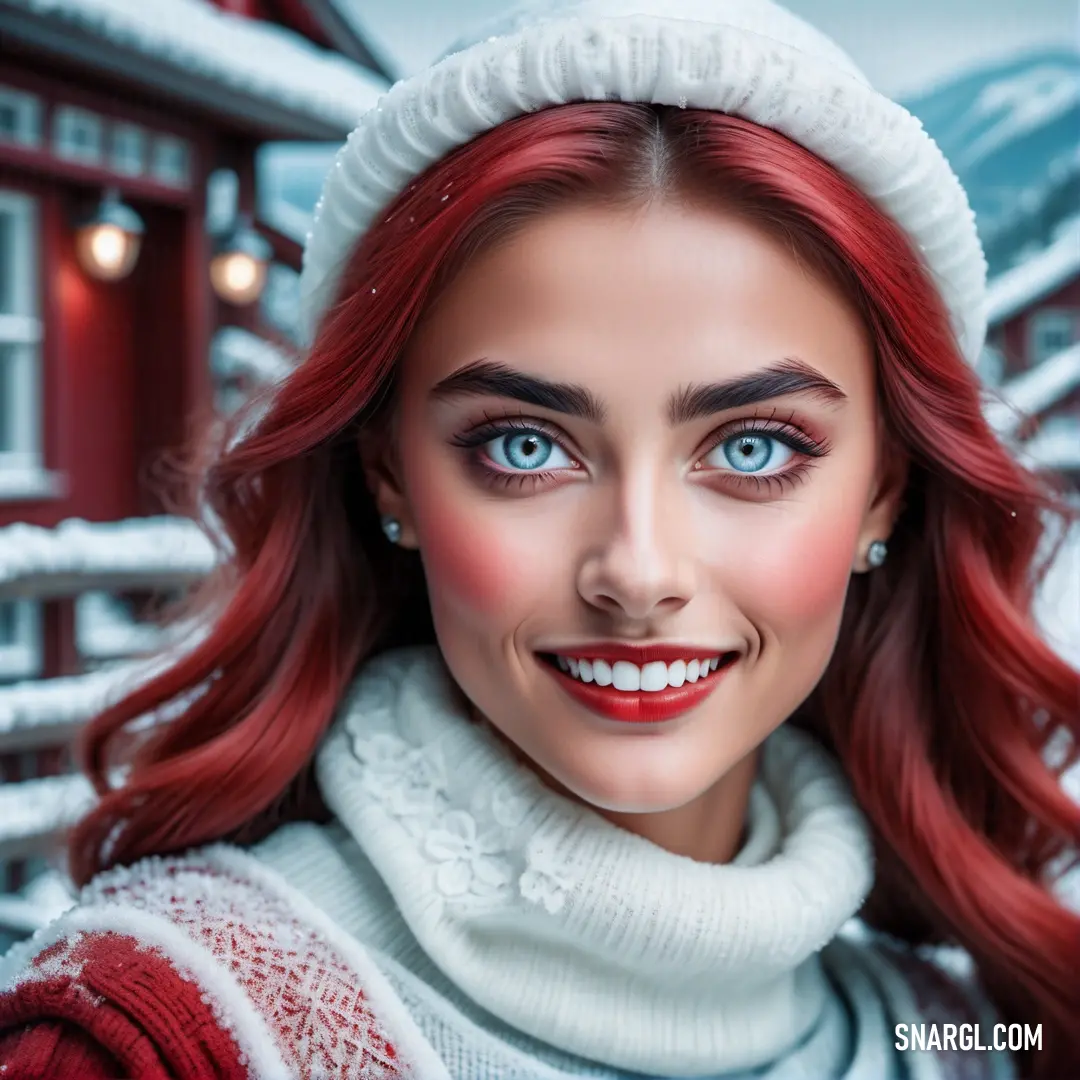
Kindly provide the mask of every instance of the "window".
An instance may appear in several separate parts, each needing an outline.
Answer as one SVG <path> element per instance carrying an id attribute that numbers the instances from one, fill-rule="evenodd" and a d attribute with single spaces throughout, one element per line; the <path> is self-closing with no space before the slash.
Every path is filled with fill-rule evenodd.
<path id="1" fill-rule="evenodd" d="M 178 187 L 186 187 L 189 182 L 190 157 L 188 145 L 184 140 L 170 136 L 158 136 L 154 141 L 150 169 L 153 178 L 163 183 Z"/>
<path id="2" fill-rule="evenodd" d="M 37 96 L 5 86 L 0 86 L 0 143 L 14 144 L 29 147 L 39 146 L 41 139 L 41 103 Z"/>
<path id="3" fill-rule="evenodd" d="M 1073 344 L 1076 340 L 1077 313 L 1069 310 L 1055 309 L 1044 309 L 1035 312 L 1030 318 L 1030 366 L 1035 366 Z"/>
<path id="4" fill-rule="evenodd" d="M 37 602 L 29 600 L 11 600 L 0 602 L 0 680 L 14 680 L 37 677 L 40 673 L 42 662 L 40 608 Z"/>
<path id="5" fill-rule="evenodd" d="M 114 125 L 111 131 L 111 146 L 110 163 L 114 171 L 123 175 L 137 176 L 145 172 L 146 138 L 141 128 L 131 124 L 119 123 Z"/>
<path id="6" fill-rule="evenodd" d="M 71 106 L 60 106 L 55 110 L 54 127 L 54 150 L 59 157 L 85 164 L 99 164 L 103 156 L 103 121 L 98 115 L 83 109 Z"/>
<path id="7" fill-rule="evenodd" d="M 236 224 L 239 194 L 239 176 L 233 169 L 219 168 L 210 173 L 206 185 L 206 205 L 205 226 L 207 234 L 214 235 L 225 233 Z"/>
<path id="8" fill-rule="evenodd" d="M 41 328 L 39 312 L 37 260 L 37 208 L 35 200 L 20 192 L 0 190 L 0 498 L 5 488 L 26 486 L 26 477 L 41 475 L 39 435 L 39 391 L 38 387 Z"/>

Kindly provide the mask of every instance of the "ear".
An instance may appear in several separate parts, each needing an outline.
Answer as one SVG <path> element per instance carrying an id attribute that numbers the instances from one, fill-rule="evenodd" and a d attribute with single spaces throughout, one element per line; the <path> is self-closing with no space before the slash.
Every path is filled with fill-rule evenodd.
<path id="1" fill-rule="evenodd" d="M 403 482 L 395 435 L 396 424 L 386 423 L 363 428 L 359 437 L 359 451 L 366 484 L 381 517 L 393 518 L 400 524 L 401 532 L 395 543 L 398 547 L 413 549 L 418 547 L 413 515 Z"/>
<path id="2" fill-rule="evenodd" d="M 904 507 L 904 498 L 909 476 L 909 462 L 906 456 L 897 449 L 886 447 L 880 457 L 880 462 L 870 500 L 859 533 L 855 555 L 853 572 L 866 572 L 872 569 L 867 559 L 868 548 L 875 541 L 889 541 L 896 521 Z"/>

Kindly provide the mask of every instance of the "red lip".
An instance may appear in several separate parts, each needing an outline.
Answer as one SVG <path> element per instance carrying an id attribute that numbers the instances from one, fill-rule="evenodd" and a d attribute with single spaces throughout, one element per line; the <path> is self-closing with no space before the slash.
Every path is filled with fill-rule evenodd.
<path id="1" fill-rule="evenodd" d="M 728 653 L 718 669 L 697 682 L 656 692 L 645 691 L 629 692 L 582 682 L 550 663 L 542 662 L 541 666 L 548 671 L 564 691 L 589 710 L 610 719 L 628 723 L 655 723 L 673 719 L 687 712 L 699 704 L 712 693 L 736 658 L 736 654 Z M 608 659 L 608 654 L 583 651 L 582 655 L 591 658 Z M 688 654 L 684 651 L 674 659 L 683 658 Z M 612 659 L 630 659 L 625 656 L 616 656 Z"/>

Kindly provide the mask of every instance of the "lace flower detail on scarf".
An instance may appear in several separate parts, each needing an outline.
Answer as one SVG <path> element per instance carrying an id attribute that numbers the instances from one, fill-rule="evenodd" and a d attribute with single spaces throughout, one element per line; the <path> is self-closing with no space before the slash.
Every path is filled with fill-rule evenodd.
<path id="1" fill-rule="evenodd" d="M 447 781 L 444 764 L 437 750 L 425 750 L 412 746 L 398 736 L 387 733 L 378 733 L 365 737 L 356 737 L 353 742 L 354 754 L 364 766 L 361 782 L 362 789 L 383 804 L 389 813 L 398 819 L 409 834 L 417 839 L 423 837 L 450 803 L 446 795 Z"/>
<path id="2" fill-rule="evenodd" d="M 538 843 L 529 845 L 526 856 L 526 869 L 519 879 L 519 889 L 523 898 L 537 905 L 541 905 L 551 914 L 556 914 L 562 910 L 573 884 L 559 859 L 547 845 Z"/>
<path id="3" fill-rule="evenodd" d="M 354 738 L 353 751 L 364 767 L 361 779 L 362 789 L 377 800 L 417 842 L 419 853 L 433 865 L 433 883 L 443 897 L 458 903 L 511 897 L 514 869 L 509 858 L 506 825 L 519 823 L 525 815 L 524 802 L 502 784 L 490 798 L 479 792 L 471 811 L 451 806 L 445 764 L 437 746 L 416 747 L 390 732 Z M 478 822 L 478 818 L 491 820 L 485 829 Z"/>
<path id="4" fill-rule="evenodd" d="M 387 813 L 396 819 L 416 843 L 418 853 L 431 865 L 434 890 L 445 900 L 458 904 L 505 902 L 518 895 L 554 914 L 562 910 L 572 883 L 549 846 L 532 842 L 523 859 L 521 831 L 536 800 L 528 785 L 535 782 L 531 776 L 507 777 L 490 789 L 473 791 L 468 808 L 451 803 L 446 766 L 438 745 L 414 746 L 398 735 L 386 732 L 354 736 L 353 752 L 364 767 L 359 781 L 363 790 L 381 804 Z"/>
<path id="5" fill-rule="evenodd" d="M 498 831 L 480 832 L 475 817 L 463 810 L 451 810 L 442 816 L 436 827 L 428 833 L 424 843 L 424 854 L 438 862 L 435 877 L 435 884 L 445 896 L 454 897 L 469 893 L 482 898 L 492 898 L 508 892 L 513 875 L 512 869 L 505 857 L 505 839 Z"/>

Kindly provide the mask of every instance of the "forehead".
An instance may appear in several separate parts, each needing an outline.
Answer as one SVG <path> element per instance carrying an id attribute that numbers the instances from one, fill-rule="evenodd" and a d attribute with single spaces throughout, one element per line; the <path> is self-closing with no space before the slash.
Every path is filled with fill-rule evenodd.
<path id="1" fill-rule="evenodd" d="M 851 304 L 835 287 L 810 270 L 784 243 L 743 219 L 711 209 L 656 203 L 633 209 L 590 206 L 562 209 L 536 218 L 501 243 L 475 257 L 446 288 L 417 331 L 404 356 L 403 384 L 421 390 L 477 359 L 493 359 L 535 374 L 587 384 L 606 397 L 617 397 L 631 390 L 665 392 L 688 382 L 706 382 L 738 375 L 794 355 L 815 367 L 854 398 L 873 396 L 872 350 L 866 330 Z"/>

